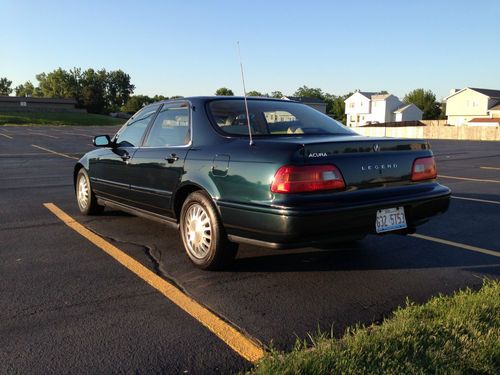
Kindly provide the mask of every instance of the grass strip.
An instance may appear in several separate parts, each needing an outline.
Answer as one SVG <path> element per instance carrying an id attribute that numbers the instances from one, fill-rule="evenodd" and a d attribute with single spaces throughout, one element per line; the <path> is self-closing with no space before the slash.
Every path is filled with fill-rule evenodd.
<path id="1" fill-rule="evenodd" d="M 298 341 L 291 352 L 285 353 L 273 350 L 251 370 L 252 374 L 428 374 L 500 374 L 500 280 L 486 280 L 480 290 L 476 292 L 470 289 L 459 291 L 451 296 L 438 295 L 421 306 L 407 300 L 406 306 L 398 309 L 380 325 L 360 326 L 348 329 L 342 338 L 337 339 L 325 334 L 319 334 L 307 341 Z"/>
<path id="2" fill-rule="evenodd" d="M 126 120 L 114 118 L 109 116 L 79 112 L 0 112 L 0 126 L 3 125 L 118 125 L 123 124 Z"/>

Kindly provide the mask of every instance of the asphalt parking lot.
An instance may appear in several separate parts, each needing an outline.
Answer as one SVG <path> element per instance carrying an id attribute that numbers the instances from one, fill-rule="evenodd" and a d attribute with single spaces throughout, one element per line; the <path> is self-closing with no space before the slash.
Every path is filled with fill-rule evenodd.
<path id="1" fill-rule="evenodd" d="M 251 362 L 212 330 L 106 253 L 98 246 L 65 224 L 43 204 L 51 203 L 82 225 L 165 280 L 222 321 L 262 347 L 291 348 L 295 340 L 319 329 L 339 335 L 351 324 L 379 321 L 407 299 L 422 303 L 437 293 L 449 293 L 464 287 L 479 288 L 484 277 L 499 278 L 500 271 L 500 142 L 431 141 L 436 158 L 441 182 L 452 189 L 453 195 L 449 212 L 418 228 L 417 236 L 370 236 L 355 245 L 330 249 L 299 249 L 291 251 L 275 251 L 242 245 L 234 267 L 226 272 L 208 272 L 195 269 L 184 254 L 177 232 L 154 222 L 107 209 L 102 216 L 85 217 L 80 214 L 75 201 L 72 180 L 73 165 L 82 154 L 91 149 L 91 135 L 113 133 L 117 127 L 24 127 L 0 127 L 0 373 L 101 372 L 228 373 L 250 368 Z"/>

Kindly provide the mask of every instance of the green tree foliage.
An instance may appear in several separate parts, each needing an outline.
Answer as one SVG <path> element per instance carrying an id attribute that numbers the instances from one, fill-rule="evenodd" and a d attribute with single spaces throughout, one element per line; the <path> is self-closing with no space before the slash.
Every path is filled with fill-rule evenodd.
<path id="1" fill-rule="evenodd" d="M 107 96 L 107 100 L 111 109 L 115 110 L 119 108 L 127 102 L 130 96 L 134 92 L 135 86 L 130 83 L 130 76 L 121 70 L 116 71 L 112 71 L 108 73 L 106 78 L 107 88 L 106 92 Z"/>
<path id="2" fill-rule="evenodd" d="M 13 90 L 11 87 L 12 83 L 13 82 L 7 79 L 8 78 L 2 77 L 4 78 L 0 78 L 0 95 L 8 96 Z"/>
<path id="3" fill-rule="evenodd" d="M 446 102 L 442 102 L 438 105 L 440 105 L 440 112 L 439 119 L 441 120 L 445 120 L 447 118 L 446 115 Z"/>
<path id="4" fill-rule="evenodd" d="M 16 96 L 24 97 L 29 96 L 35 96 L 36 94 L 34 85 L 29 81 L 28 81 L 23 84 L 19 85 L 15 87 L 15 92 Z"/>
<path id="5" fill-rule="evenodd" d="M 436 100 L 435 94 L 430 90 L 424 90 L 423 88 L 419 88 L 412 91 L 405 95 L 403 101 L 407 104 L 413 103 L 423 111 L 423 119 L 438 119 L 441 113 L 441 109 L 439 104 Z"/>
<path id="6" fill-rule="evenodd" d="M 326 104 L 326 112 L 328 115 L 345 124 L 347 119 L 345 113 L 345 104 L 344 100 L 352 94 L 352 93 L 340 96 L 335 95 L 323 92 L 321 88 L 311 88 L 305 85 L 295 90 L 294 96 L 315 98 L 323 100 Z"/>
<path id="7" fill-rule="evenodd" d="M 89 112 L 96 113 L 104 113 L 116 111 L 127 102 L 135 87 L 131 82 L 130 76 L 121 70 L 112 71 L 88 69 L 83 71 L 79 68 L 74 68 L 68 71 L 60 68 L 48 73 L 41 73 L 35 76 L 39 83 L 38 87 L 34 89 L 34 96 L 50 97 L 55 98 L 72 98 L 77 100 L 79 106 L 86 108 Z M 25 89 L 22 84 L 20 90 Z"/>
<path id="8" fill-rule="evenodd" d="M 154 102 L 166 100 L 170 99 L 169 98 L 162 95 L 156 95 L 152 98 Z"/>
<path id="9" fill-rule="evenodd" d="M 155 100 L 155 99 L 145 95 L 135 95 L 130 97 L 126 104 L 121 107 L 121 111 L 126 112 L 132 114 L 136 112 L 141 108 L 146 105 L 152 103 L 157 100 Z"/>
<path id="10" fill-rule="evenodd" d="M 82 73 L 81 81 L 82 83 L 82 96 L 81 98 L 83 106 L 91 113 L 105 113 L 107 110 L 107 105 L 106 101 L 107 97 L 106 88 L 106 72 L 104 69 L 97 71 L 93 69 L 88 69 Z"/>
<path id="11" fill-rule="evenodd" d="M 325 96 L 321 88 L 311 88 L 305 85 L 296 90 L 293 96 L 302 97 L 307 97 L 320 99 L 324 100 Z"/>
<path id="12" fill-rule="evenodd" d="M 271 92 L 271 98 L 276 98 L 280 99 L 284 97 L 283 93 L 280 91 L 275 91 Z"/>
<path id="13" fill-rule="evenodd" d="M 220 96 L 234 96 L 234 94 L 232 90 L 225 87 L 220 87 L 222 88 L 217 89 L 215 93 L 215 95 Z"/>
<path id="14" fill-rule="evenodd" d="M 261 92 L 253 90 L 248 92 L 247 91 L 247 96 L 260 97 L 264 96 Z"/>

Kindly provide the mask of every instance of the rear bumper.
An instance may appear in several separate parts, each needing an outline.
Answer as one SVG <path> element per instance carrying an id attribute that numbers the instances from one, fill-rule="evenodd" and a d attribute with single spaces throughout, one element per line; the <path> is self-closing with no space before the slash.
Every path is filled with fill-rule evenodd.
<path id="1" fill-rule="evenodd" d="M 386 189 L 383 194 L 371 194 L 371 192 L 356 192 L 346 193 L 336 196 L 336 201 L 321 205 L 296 207 L 292 208 L 282 207 L 270 207 L 218 201 L 218 206 L 230 240 L 237 242 L 248 243 L 260 246 L 278 249 L 312 246 L 335 241 L 343 241 L 362 237 L 370 233 L 375 233 L 375 221 L 377 209 L 404 206 L 408 228 L 406 232 L 413 232 L 415 227 L 427 221 L 430 217 L 443 213 L 448 209 L 451 191 L 446 187 L 437 183 L 426 184 L 425 188 L 410 188 Z"/>

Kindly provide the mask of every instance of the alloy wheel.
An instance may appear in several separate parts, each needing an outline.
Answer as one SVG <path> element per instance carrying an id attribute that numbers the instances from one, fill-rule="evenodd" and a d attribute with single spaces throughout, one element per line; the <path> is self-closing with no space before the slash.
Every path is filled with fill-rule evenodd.
<path id="1" fill-rule="evenodd" d="M 202 259 L 206 257 L 209 252 L 212 241 L 212 228 L 209 215 L 201 205 L 197 203 L 193 203 L 188 209 L 185 216 L 184 231 L 183 235 L 184 235 L 187 251 L 194 257 L 198 259 Z"/>

